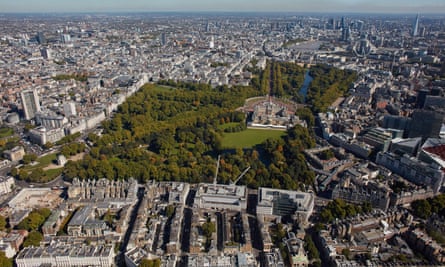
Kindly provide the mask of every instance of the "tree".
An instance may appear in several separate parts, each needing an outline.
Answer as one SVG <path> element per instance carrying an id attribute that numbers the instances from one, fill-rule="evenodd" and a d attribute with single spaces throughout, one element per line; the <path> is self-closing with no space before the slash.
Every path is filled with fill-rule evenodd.
<path id="1" fill-rule="evenodd" d="M 34 231 L 38 230 L 40 226 L 44 223 L 46 219 L 50 216 L 51 212 L 48 208 L 44 208 L 37 210 L 33 211 L 15 227 L 18 229 L 22 229 L 30 231 Z"/>
<path id="2" fill-rule="evenodd" d="M 0 231 L 4 231 L 6 228 L 7 222 L 5 217 L 0 215 Z"/>
<path id="3" fill-rule="evenodd" d="M 6 257 L 5 252 L 1 251 L 0 252 L 0 266 L 5 267 L 12 267 L 13 265 L 13 260 Z"/>
<path id="4" fill-rule="evenodd" d="M 44 181 L 45 173 L 41 167 L 37 167 L 39 168 L 34 169 L 30 175 L 29 175 L 27 180 L 33 182 L 40 182 Z"/>
<path id="5" fill-rule="evenodd" d="M 305 248 L 308 253 L 308 256 L 309 260 L 318 260 L 320 257 L 319 252 L 314 243 L 311 236 L 310 235 L 306 235 L 304 239 L 305 243 Z"/>
<path id="6" fill-rule="evenodd" d="M 23 243 L 23 247 L 34 246 L 39 246 L 41 241 L 43 240 L 43 236 L 40 232 L 36 231 L 33 231 L 29 233 L 27 237 Z"/>
<path id="7" fill-rule="evenodd" d="M 22 169 L 21 168 L 18 172 L 18 179 L 23 180 L 27 180 L 29 176 L 29 174 L 26 170 Z"/>
<path id="8" fill-rule="evenodd" d="M 427 200 L 423 199 L 422 200 L 418 200 L 411 203 L 411 206 L 413 210 L 414 215 L 415 215 L 421 218 L 425 219 L 431 216 L 432 212 L 431 211 L 431 206 L 429 202 Z"/>
<path id="9" fill-rule="evenodd" d="M 167 217 L 169 218 L 173 216 L 175 212 L 175 207 L 172 205 L 168 205 L 165 210 L 166 214 Z"/>
<path id="10" fill-rule="evenodd" d="M 37 159 L 37 155 L 35 154 L 27 154 L 23 156 L 23 162 L 24 164 L 28 164 L 36 160 Z"/>
<path id="11" fill-rule="evenodd" d="M 203 233 L 207 238 L 211 238 L 212 232 L 213 234 L 216 230 L 216 228 L 215 223 L 214 223 L 210 221 L 206 221 L 202 226 Z"/>
<path id="12" fill-rule="evenodd" d="M 328 160 L 334 157 L 335 156 L 333 152 L 331 151 L 333 150 L 327 149 L 329 150 L 324 150 L 319 153 L 319 155 L 320 159 L 324 160 Z"/>
<path id="13" fill-rule="evenodd" d="M 301 108 L 296 111 L 296 114 L 300 119 L 305 120 L 309 128 L 311 128 L 315 126 L 315 118 L 310 109 L 306 107 L 302 108 Z"/>
<path id="14" fill-rule="evenodd" d="M 53 147 L 55 145 L 51 142 L 48 142 L 44 144 L 44 148 L 47 149 L 49 149 Z"/>
<path id="15" fill-rule="evenodd" d="M 139 267 L 159 267 L 161 266 L 161 262 L 160 259 L 148 260 L 150 259 L 145 258 L 141 260 L 138 266 Z"/>
<path id="16" fill-rule="evenodd" d="M 16 168 L 12 168 L 10 172 L 10 175 L 17 178 L 19 173 L 18 169 Z"/>
<path id="17" fill-rule="evenodd" d="M 351 259 L 351 253 L 349 248 L 345 248 L 342 250 L 342 254 L 349 260 Z"/>

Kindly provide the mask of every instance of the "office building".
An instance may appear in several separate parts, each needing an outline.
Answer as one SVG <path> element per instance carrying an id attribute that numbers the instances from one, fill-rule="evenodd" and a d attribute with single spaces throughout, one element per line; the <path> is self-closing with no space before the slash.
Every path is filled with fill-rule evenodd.
<path id="1" fill-rule="evenodd" d="M 38 112 L 40 113 L 36 113 L 35 118 L 37 124 L 43 126 L 48 129 L 54 129 L 63 127 L 64 124 L 68 122 L 66 118 L 61 115 L 58 115 L 54 113 L 44 113 Z"/>
<path id="2" fill-rule="evenodd" d="M 75 116 L 77 115 L 76 104 L 73 102 L 66 102 L 63 104 L 63 108 L 65 116 L 65 117 L 69 118 L 70 117 Z"/>
<path id="3" fill-rule="evenodd" d="M 40 145 L 44 145 L 49 142 L 51 143 L 55 143 L 65 137 L 65 133 L 63 128 L 58 128 L 50 129 L 52 128 L 47 128 L 44 126 L 39 126 L 29 131 L 29 137 L 32 142 Z"/>
<path id="4" fill-rule="evenodd" d="M 418 36 L 419 19 L 419 15 L 417 15 L 413 25 L 412 32 L 412 36 L 414 37 Z"/>
<path id="5" fill-rule="evenodd" d="M 24 147 L 20 146 L 16 146 L 10 150 L 6 150 L 3 152 L 3 156 L 9 160 L 12 161 L 18 161 L 22 160 L 25 153 Z"/>
<path id="6" fill-rule="evenodd" d="M 36 113 L 41 111 L 40 103 L 39 102 L 39 98 L 38 94 L 36 90 L 29 90 L 21 92 L 21 98 L 24 114 L 24 116 L 26 120 L 30 120 L 34 118 Z"/>
<path id="7" fill-rule="evenodd" d="M 20 251 L 20 252 L 15 260 L 17 267 L 27 267 L 50 266 L 56 267 L 69 266 L 83 266 L 106 267 L 114 266 L 114 245 L 101 245 L 97 246 L 93 245 L 85 245 L 75 246 L 64 244 L 59 244 L 55 243 L 45 247 L 32 247 L 34 246 L 27 247 Z"/>
<path id="8" fill-rule="evenodd" d="M 392 140 L 391 142 L 390 151 L 396 153 L 401 154 L 405 153 L 411 156 L 415 156 L 420 145 L 421 145 L 422 140 L 421 136 L 416 138 L 410 138 L 406 139 L 398 138 Z"/>
<path id="9" fill-rule="evenodd" d="M 442 124 L 444 120 L 444 112 L 440 110 L 415 110 L 412 116 L 412 120 L 410 126 L 409 137 L 412 138 L 417 137 L 421 137 L 424 139 L 431 138 L 429 137 L 435 138 L 439 137 L 440 132 Z"/>
<path id="10" fill-rule="evenodd" d="M 382 128 L 378 127 L 370 130 L 363 136 L 363 141 L 367 144 L 372 146 L 377 150 L 386 152 L 389 148 L 389 146 L 391 142 L 392 136 L 391 132 Z"/>
<path id="11" fill-rule="evenodd" d="M 312 194 L 308 193 L 286 190 L 275 189 L 269 188 L 259 188 L 258 193 L 258 197 L 257 214 L 262 215 L 270 215 L 278 217 L 289 216 L 295 216 L 297 221 L 301 223 L 306 223 L 308 219 L 312 213 L 314 206 L 314 197 Z"/>
<path id="12" fill-rule="evenodd" d="M 416 107 L 420 109 L 424 107 L 425 106 L 426 96 L 430 94 L 430 90 L 426 89 L 422 89 L 417 92 L 416 103 Z"/>
<path id="13" fill-rule="evenodd" d="M 161 45 L 164 46 L 167 44 L 167 38 L 166 33 L 163 32 L 161 35 Z"/>
<path id="14" fill-rule="evenodd" d="M 410 124 L 411 122 L 411 118 L 407 117 L 391 115 L 385 115 L 383 121 L 382 127 L 388 129 L 394 129 L 406 131 L 409 130 Z"/>
<path id="15" fill-rule="evenodd" d="M 245 186 L 230 185 L 216 184 L 211 184 L 201 183 L 198 187 L 195 198 L 195 204 L 197 208 L 204 209 L 223 209 L 239 211 L 245 210 L 247 205 L 247 191 Z"/>
<path id="16" fill-rule="evenodd" d="M 15 181 L 13 177 L 9 176 L 5 177 L 6 176 L 0 176 L 0 195 L 8 194 L 8 193 L 12 192 L 13 189 L 15 185 Z"/>
<path id="17" fill-rule="evenodd" d="M 43 32 L 38 32 L 37 37 L 36 35 L 37 42 L 41 45 L 46 43 L 46 39 Z"/>
<path id="18" fill-rule="evenodd" d="M 69 43 L 71 40 L 71 36 L 68 34 L 62 34 L 61 37 L 62 42 L 65 43 Z"/>
<path id="19" fill-rule="evenodd" d="M 379 152 L 376 159 L 376 163 L 383 166 L 387 168 L 393 172 L 401 176 L 409 181 L 419 185 L 427 186 L 433 189 L 436 194 L 441 189 L 444 177 L 444 172 L 442 171 L 442 167 L 435 163 L 428 164 L 423 162 L 418 159 L 405 154 L 402 156 L 393 153 L 387 152 L 385 153 Z"/>
<path id="20" fill-rule="evenodd" d="M 41 55 L 44 59 L 50 60 L 54 57 L 52 57 L 52 53 L 51 49 L 44 47 L 46 48 L 42 48 L 41 51 L 40 49 Z"/>

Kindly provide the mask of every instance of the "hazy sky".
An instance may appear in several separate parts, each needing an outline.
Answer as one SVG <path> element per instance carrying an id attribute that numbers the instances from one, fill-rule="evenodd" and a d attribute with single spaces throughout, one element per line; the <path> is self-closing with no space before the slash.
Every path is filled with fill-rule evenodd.
<path id="1" fill-rule="evenodd" d="M 0 12 L 98 12 L 141 11 L 145 11 L 149 12 L 160 11 L 226 11 L 249 12 L 273 12 L 277 11 L 294 12 L 347 12 L 370 13 L 440 13 L 445 14 L 445 0 L 0 0 Z"/>

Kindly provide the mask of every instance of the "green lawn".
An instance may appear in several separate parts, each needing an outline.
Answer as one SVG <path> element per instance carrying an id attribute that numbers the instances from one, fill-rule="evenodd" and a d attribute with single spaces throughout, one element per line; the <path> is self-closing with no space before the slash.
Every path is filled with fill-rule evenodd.
<path id="1" fill-rule="evenodd" d="M 239 122 L 232 122 L 230 123 L 226 123 L 218 126 L 219 129 L 224 130 L 231 127 L 235 127 L 239 125 Z"/>
<path id="2" fill-rule="evenodd" d="M 54 160 L 55 162 L 57 158 L 56 153 L 52 153 L 54 154 L 49 154 L 40 158 L 39 158 L 35 161 L 39 163 L 35 165 L 27 165 L 23 168 L 27 171 L 31 171 L 38 168 L 44 168 L 51 164 Z"/>
<path id="3" fill-rule="evenodd" d="M 260 144 L 270 137 L 276 139 L 286 135 L 285 131 L 274 130 L 264 129 L 248 129 L 242 132 L 230 133 L 225 133 L 223 138 L 222 147 L 227 149 L 234 148 L 251 148 L 256 145 Z"/>
<path id="4" fill-rule="evenodd" d="M 6 127 L 2 127 L 1 129 L 0 127 L 0 138 L 3 138 L 11 136 L 14 134 L 14 130 L 10 128 Z"/>
<path id="5" fill-rule="evenodd" d="M 45 171 L 45 180 L 50 181 L 54 180 L 57 177 L 61 174 L 62 174 L 63 170 L 63 167 L 61 167 L 57 169 L 53 169 Z"/>

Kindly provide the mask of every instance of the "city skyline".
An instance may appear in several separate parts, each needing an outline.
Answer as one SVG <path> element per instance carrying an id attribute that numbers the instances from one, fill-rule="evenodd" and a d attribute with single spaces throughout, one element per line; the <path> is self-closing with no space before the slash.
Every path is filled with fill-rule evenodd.
<path id="1" fill-rule="evenodd" d="M 16 1 L 0 0 L 0 5 L 2 12 L 12 12 L 16 13 L 27 12 L 136 12 L 328 12 L 332 13 L 339 12 L 364 13 L 432 13 L 436 14 L 445 12 L 445 2 L 440 0 L 428 0 L 424 1 L 408 0 L 396 0 L 389 3 L 383 0 L 376 0 L 371 2 L 363 0 L 337 0 L 333 1 L 327 0 L 300 1 L 290 0 L 269 1 L 263 0 L 245 0 L 241 1 L 229 0 L 212 1 L 196 0 L 185 1 L 175 0 L 170 0 L 150 2 L 143 0 L 131 0 L 124 3 L 116 0 L 110 0 L 106 2 L 94 0 L 91 1 L 81 0 L 74 2 L 65 2 L 53 0 L 46 0 L 38 1 L 26 0 Z"/>

